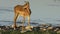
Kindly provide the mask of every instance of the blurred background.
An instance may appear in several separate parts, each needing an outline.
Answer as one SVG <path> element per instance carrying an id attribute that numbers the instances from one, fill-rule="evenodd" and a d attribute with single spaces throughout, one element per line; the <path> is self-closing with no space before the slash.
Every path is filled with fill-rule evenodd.
<path id="1" fill-rule="evenodd" d="M 43 23 L 47 23 L 56 24 L 60 24 L 60 1 L 58 0 L 0 0 L 0 25 L 4 25 L 13 24 L 14 12 L 14 6 L 19 5 L 17 4 L 22 5 L 24 4 L 24 1 L 29 1 L 30 2 L 30 6 L 32 13 L 30 17 L 31 18 L 31 22 L 34 22 L 35 24 L 35 22 L 40 24 Z M 19 22 L 24 18 L 21 17 L 20 16 L 17 20 L 17 22 Z M 27 23 L 27 19 L 26 17 L 26 21 Z"/>

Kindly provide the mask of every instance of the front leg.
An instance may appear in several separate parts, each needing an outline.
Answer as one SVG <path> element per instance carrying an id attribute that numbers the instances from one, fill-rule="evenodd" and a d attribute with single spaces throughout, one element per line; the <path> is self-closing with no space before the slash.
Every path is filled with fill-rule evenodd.
<path id="1" fill-rule="evenodd" d="M 28 25 L 26 29 L 30 30 L 31 27 L 30 22 L 30 16 L 28 16 Z"/>
<path id="2" fill-rule="evenodd" d="M 24 28 L 27 30 L 33 31 L 31 29 L 30 20 L 30 16 L 28 16 L 28 23 L 27 27 Z"/>

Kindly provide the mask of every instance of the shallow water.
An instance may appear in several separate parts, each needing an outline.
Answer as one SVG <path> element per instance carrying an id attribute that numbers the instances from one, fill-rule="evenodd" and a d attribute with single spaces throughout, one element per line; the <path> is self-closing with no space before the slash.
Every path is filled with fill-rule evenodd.
<path id="1" fill-rule="evenodd" d="M 0 25 L 12 25 L 13 24 L 13 17 L 14 17 L 14 13 L 13 13 L 13 10 L 10 10 L 10 9 L 0 9 Z M 60 24 L 60 20 L 56 20 L 51 18 L 46 18 L 46 19 L 45 18 L 39 18 L 39 19 L 31 19 L 31 21 L 30 22 L 35 22 L 36 23 L 42 24 L 42 23 Z M 17 19 L 17 22 L 20 22 L 22 20 L 22 18 L 19 18 Z M 25 25 L 27 25 L 27 19 Z M 35 26 L 34 24 L 31 25 Z M 36 25 L 37 26 L 37 25 Z"/>

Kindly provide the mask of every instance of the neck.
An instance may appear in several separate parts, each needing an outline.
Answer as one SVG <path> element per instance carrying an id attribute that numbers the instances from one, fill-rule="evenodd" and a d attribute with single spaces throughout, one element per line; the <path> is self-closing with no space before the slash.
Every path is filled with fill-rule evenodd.
<path id="1" fill-rule="evenodd" d="M 27 3 L 23 5 L 23 8 L 30 8 L 30 7 L 29 3 Z"/>

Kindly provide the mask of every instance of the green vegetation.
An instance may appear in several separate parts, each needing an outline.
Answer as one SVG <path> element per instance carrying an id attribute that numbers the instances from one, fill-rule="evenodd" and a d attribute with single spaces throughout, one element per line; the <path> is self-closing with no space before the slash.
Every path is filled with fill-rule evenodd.
<path id="1" fill-rule="evenodd" d="M 9 31 L 9 30 L 4 31 L 0 30 L 0 34 L 60 34 L 60 33 L 59 33 L 52 31 L 29 31 L 22 33 L 20 31 L 14 30 Z"/>

